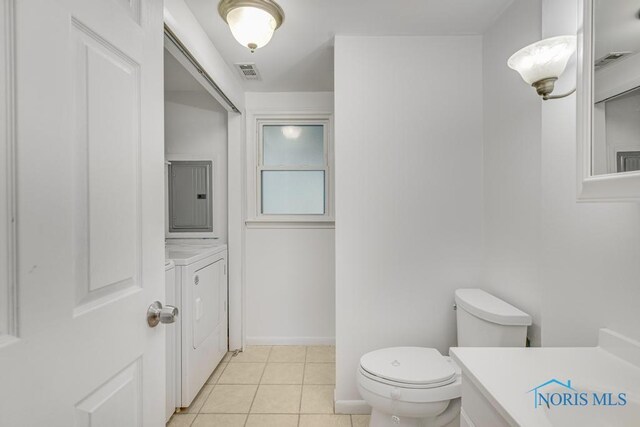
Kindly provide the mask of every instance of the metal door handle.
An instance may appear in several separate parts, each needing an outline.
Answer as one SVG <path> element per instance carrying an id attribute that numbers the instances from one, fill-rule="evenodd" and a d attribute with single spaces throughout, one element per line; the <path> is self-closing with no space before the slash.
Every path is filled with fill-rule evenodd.
<path id="1" fill-rule="evenodd" d="M 155 327 L 160 323 L 169 324 L 175 322 L 179 312 L 177 308 L 173 306 L 169 305 L 164 306 L 158 301 L 154 301 L 149 307 L 147 313 L 147 322 L 150 327 Z"/>

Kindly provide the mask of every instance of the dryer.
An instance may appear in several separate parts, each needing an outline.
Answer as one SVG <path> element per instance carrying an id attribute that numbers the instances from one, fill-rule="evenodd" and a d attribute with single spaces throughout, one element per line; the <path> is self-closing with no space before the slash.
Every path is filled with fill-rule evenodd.
<path id="1" fill-rule="evenodd" d="M 208 378 L 227 352 L 228 347 L 227 318 L 227 247 L 223 244 L 214 243 L 205 239 L 187 239 L 175 240 L 167 241 L 166 250 L 166 258 L 175 262 L 175 287 L 174 300 L 179 310 L 176 332 L 176 368 L 175 407 L 188 407 Z"/>

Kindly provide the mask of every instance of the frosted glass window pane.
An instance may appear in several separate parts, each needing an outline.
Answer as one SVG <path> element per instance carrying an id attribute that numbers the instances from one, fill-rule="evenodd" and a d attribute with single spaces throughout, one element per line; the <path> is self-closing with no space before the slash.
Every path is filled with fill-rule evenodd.
<path id="1" fill-rule="evenodd" d="M 298 166 L 302 165 L 311 166 L 324 166 L 324 126 L 320 125 L 289 125 L 285 126 L 279 125 L 265 125 L 263 128 L 263 164 L 267 166 Z"/>
<path id="2" fill-rule="evenodd" d="M 323 215 L 325 211 L 325 180 L 324 171 L 262 171 L 262 214 L 312 214 Z"/>

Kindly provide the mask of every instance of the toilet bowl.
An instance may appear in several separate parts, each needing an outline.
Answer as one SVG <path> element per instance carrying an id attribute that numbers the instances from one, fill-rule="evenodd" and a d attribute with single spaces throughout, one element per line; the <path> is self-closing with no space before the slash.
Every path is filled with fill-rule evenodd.
<path id="1" fill-rule="evenodd" d="M 459 426 L 461 386 L 461 370 L 449 357 L 442 355 L 437 349 L 422 347 L 392 347 L 373 351 L 361 357 L 357 377 L 358 388 L 362 397 L 372 408 L 370 427 L 448 427 Z M 460 289 L 455 292 L 458 346 L 511 347 L 525 347 L 527 326 L 531 324 L 531 317 L 513 306 L 479 289 Z"/>
<path id="2" fill-rule="evenodd" d="M 416 347 L 393 347 L 374 351 L 366 354 L 361 358 L 357 378 L 358 388 L 362 397 L 372 408 L 370 427 L 441 427 L 455 424 L 459 414 L 461 389 L 461 371 L 450 358 L 442 356 L 436 349 Z"/>

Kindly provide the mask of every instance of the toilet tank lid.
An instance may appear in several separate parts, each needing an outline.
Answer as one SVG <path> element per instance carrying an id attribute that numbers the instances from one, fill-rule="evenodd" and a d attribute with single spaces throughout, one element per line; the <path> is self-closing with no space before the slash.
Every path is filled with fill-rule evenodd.
<path id="1" fill-rule="evenodd" d="M 517 308 L 498 298 L 480 289 L 459 289 L 455 291 L 455 301 L 459 309 L 461 308 L 473 315 L 484 320 L 500 325 L 511 326 L 526 326 L 531 325 L 532 321 L 530 316 Z"/>

